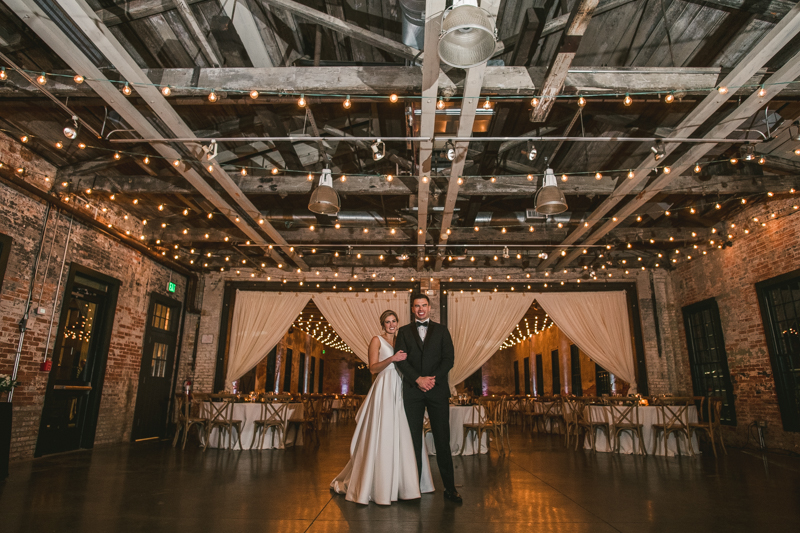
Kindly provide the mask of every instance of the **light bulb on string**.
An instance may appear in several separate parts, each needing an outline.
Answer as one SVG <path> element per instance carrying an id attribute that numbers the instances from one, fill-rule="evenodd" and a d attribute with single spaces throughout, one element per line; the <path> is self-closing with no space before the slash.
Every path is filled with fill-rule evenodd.
<path id="1" fill-rule="evenodd" d="M 445 105 L 443 98 L 440 96 L 438 100 L 436 105 L 437 109 L 442 110 L 444 109 Z"/>
<path id="2" fill-rule="evenodd" d="M 20 141 L 23 143 L 27 143 L 29 141 L 29 137 L 27 135 L 23 135 L 20 137 Z"/>
<path id="3" fill-rule="evenodd" d="M 721 86 L 717 88 L 717 90 L 719 94 L 724 95 L 728 93 L 728 88 L 724 86 Z"/>
<path id="4" fill-rule="evenodd" d="M 209 93 L 208 98 L 208 100 L 213 103 L 217 101 L 218 100 L 218 96 L 214 90 L 213 90 Z"/>
<path id="5" fill-rule="evenodd" d="M 146 165 L 149 165 L 150 161 L 150 160 L 149 156 L 145 156 L 143 159 L 143 163 Z"/>
<path id="6" fill-rule="evenodd" d="M 533 97 L 530 103 L 533 108 L 535 108 L 539 106 L 540 100 L 538 97 Z"/>
<path id="7" fill-rule="evenodd" d="M 121 154 L 119 152 L 115 152 L 113 156 L 114 159 L 116 160 L 120 160 L 121 158 Z"/>
<path id="8" fill-rule="evenodd" d="M 38 76 L 37 76 L 36 80 L 39 85 L 45 85 L 47 82 L 46 74 L 43 72 Z"/>
<path id="9" fill-rule="evenodd" d="M 298 99 L 297 104 L 300 107 L 305 107 L 307 103 L 305 98 L 304 95 L 305 94 L 301 94 L 300 98 Z"/>
<path id="10" fill-rule="evenodd" d="M 57 141 L 55 144 L 55 147 L 58 149 L 62 149 L 63 147 L 63 143 L 61 141 Z"/>
<path id="11" fill-rule="evenodd" d="M 343 107 L 346 109 L 350 109 L 352 104 L 349 94 L 348 96 L 347 94 L 346 98 L 343 103 Z"/>
<path id="12" fill-rule="evenodd" d="M 696 173 L 700 173 L 702 171 L 702 167 L 698 164 L 696 164 L 694 168 L 694 172 Z"/>
<path id="13" fill-rule="evenodd" d="M 603 176 L 602 175 L 600 172 L 597 172 L 595 175 L 595 179 L 597 180 L 601 180 Z"/>
<path id="14" fill-rule="evenodd" d="M 5 67 L 0 67 L 0 81 L 4 81 L 7 80 L 7 73 Z"/>
<path id="15" fill-rule="evenodd" d="M 766 96 L 767 92 L 764 86 L 765 85 L 761 85 L 758 91 L 758 96 L 762 98 Z"/>
<path id="16" fill-rule="evenodd" d="M 670 104 L 674 102 L 675 97 L 673 93 L 671 92 L 667 94 L 666 94 L 664 98 L 664 102 L 668 104 Z"/>
<path id="17" fill-rule="evenodd" d="M 80 75 L 81 74 L 76 74 L 73 78 L 74 82 L 77 84 L 81 84 L 83 83 L 85 79 L 84 76 Z"/>
<path id="18" fill-rule="evenodd" d="M 271 170 L 271 172 L 273 175 L 277 175 L 279 173 L 279 169 L 277 167 L 273 167 Z"/>
<path id="19" fill-rule="evenodd" d="M 254 89 L 250 91 L 249 95 L 251 98 L 252 99 L 257 99 L 259 95 L 259 92 L 256 90 Z"/>
<path id="20" fill-rule="evenodd" d="M 627 178 L 629 179 L 633 179 L 635 176 L 634 172 L 631 169 L 627 174 Z"/>
<path id="21" fill-rule="evenodd" d="M 587 103 L 586 99 L 582 96 L 580 96 L 577 101 L 577 105 L 582 108 L 585 107 L 586 103 Z"/>
<path id="22" fill-rule="evenodd" d="M 167 86 L 162 87 L 161 91 L 162 95 L 166 97 L 170 96 L 171 92 L 171 88 L 167 85 Z"/>
<path id="23" fill-rule="evenodd" d="M 398 95 L 396 94 L 391 94 L 389 97 L 390 102 L 395 103 L 398 101 Z"/>
<path id="24" fill-rule="evenodd" d="M 632 105 L 633 101 L 629 94 L 626 94 L 623 100 L 623 104 L 626 106 L 628 106 Z"/>
<path id="25" fill-rule="evenodd" d="M 86 144 L 82 142 L 78 144 L 78 148 L 82 150 L 86 148 Z"/>

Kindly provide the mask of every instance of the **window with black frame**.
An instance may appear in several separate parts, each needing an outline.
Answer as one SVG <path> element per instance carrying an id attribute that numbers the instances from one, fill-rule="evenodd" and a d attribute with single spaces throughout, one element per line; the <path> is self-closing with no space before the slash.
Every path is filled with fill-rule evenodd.
<path id="1" fill-rule="evenodd" d="M 722 398 L 722 406 L 720 420 L 723 424 L 736 425 L 736 417 L 733 392 L 718 306 L 713 298 L 683 308 L 684 321 L 694 394 L 698 396 Z"/>
<path id="2" fill-rule="evenodd" d="M 800 270 L 756 284 L 768 346 L 784 431 L 800 432 Z"/>
<path id="3" fill-rule="evenodd" d="M 0 289 L 2 289 L 3 281 L 5 276 L 5 272 L 8 260 L 10 253 L 12 243 L 12 239 L 8 236 L 0 233 Z"/>

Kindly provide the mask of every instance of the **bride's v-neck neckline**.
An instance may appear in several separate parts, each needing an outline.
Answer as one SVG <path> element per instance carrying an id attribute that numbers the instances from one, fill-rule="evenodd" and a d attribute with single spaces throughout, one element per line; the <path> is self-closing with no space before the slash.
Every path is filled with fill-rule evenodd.
<path id="1" fill-rule="evenodd" d="M 378 337 L 393 349 L 395 347 L 392 344 L 380 335 Z"/>

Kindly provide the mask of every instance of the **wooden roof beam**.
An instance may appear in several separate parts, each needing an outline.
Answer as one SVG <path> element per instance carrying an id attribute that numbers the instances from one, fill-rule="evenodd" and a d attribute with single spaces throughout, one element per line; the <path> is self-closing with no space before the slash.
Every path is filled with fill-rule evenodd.
<path id="1" fill-rule="evenodd" d="M 262 0 L 267 4 L 287 11 L 297 16 L 333 30 L 342 35 L 388 52 L 400 57 L 411 60 L 420 58 L 420 51 L 401 43 L 385 37 L 325 13 L 318 11 L 298 2 L 291 0 Z"/>
<path id="2" fill-rule="evenodd" d="M 223 9 L 232 22 L 237 33 L 254 68 L 255 67 L 266 68 L 276 66 L 270 55 L 257 25 L 253 14 L 250 9 L 250 5 L 247 0 L 220 0 Z M 186 2 L 191 0 L 180 0 Z"/>
<path id="3" fill-rule="evenodd" d="M 763 67 L 769 59 L 791 40 L 800 30 L 800 5 L 797 5 L 763 38 L 755 48 L 742 59 L 720 84 L 720 86 L 738 86 Z M 614 193 L 603 201 L 591 214 L 584 225 L 572 232 L 562 244 L 571 245 L 576 243 L 591 231 L 595 224 L 604 221 L 604 217 L 619 203 L 628 196 L 635 186 L 648 179 L 653 167 L 653 159 L 648 155 L 635 170 L 633 179 L 624 180 L 617 188 Z M 688 137 L 726 103 L 730 97 L 713 90 L 681 122 L 668 137 Z M 544 270 L 559 259 L 559 253 L 554 253 L 538 266 L 537 270 Z M 665 143 L 666 159 L 679 145 L 672 143 Z M 696 144 L 698 149 L 705 146 L 710 149 L 713 145 Z M 771 99 L 775 95 L 767 93 Z"/>
<path id="4" fill-rule="evenodd" d="M 186 0 L 175 0 L 178 13 L 206 59 L 211 66 L 218 67 L 223 64 L 219 57 L 217 51 L 211 45 L 207 37 L 203 33 L 197 20 L 191 8 Z"/>
<path id="5" fill-rule="evenodd" d="M 157 88 L 146 84 L 148 80 L 135 61 L 109 30 L 98 19 L 95 13 L 84 0 L 55 0 L 62 8 L 111 63 L 117 67 L 126 79 L 133 83 L 137 83 L 137 91 L 148 103 L 151 108 L 171 131 L 175 135 L 181 138 L 194 138 L 194 133 L 175 111 Z M 295 255 L 281 240 L 280 234 L 266 221 L 261 224 L 260 213 L 223 170 L 218 161 L 203 161 L 204 154 L 200 143 L 183 143 L 194 156 L 208 166 L 208 172 L 252 221 L 272 239 L 301 268 L 307 268 L 304 262 Z"/>
<path id="6" fill-rule="evenodd" d="M 561 93 L 572 61 L 576 54 L 582 38 L 598 4 L 599 0 L 579 0 L 573 8 L 561 39 L 559 47 L 548 68 L 548 72 L 539 92 L 540 96 L 540 104 L 531 112 L 531 122 L 545 122 L 555 102 L 555 97 Z"/>

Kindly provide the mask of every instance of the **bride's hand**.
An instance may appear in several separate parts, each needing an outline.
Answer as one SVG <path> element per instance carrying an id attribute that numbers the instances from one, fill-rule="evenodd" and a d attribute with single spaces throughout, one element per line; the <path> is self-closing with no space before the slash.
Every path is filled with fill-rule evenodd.
<path id="1" fill-rule="evenodd" d="M 407 353 L 401 350 L 399 351 L 393 355 L 393 361 L 395 362 L 404 361 L 407 357 Z"/>

